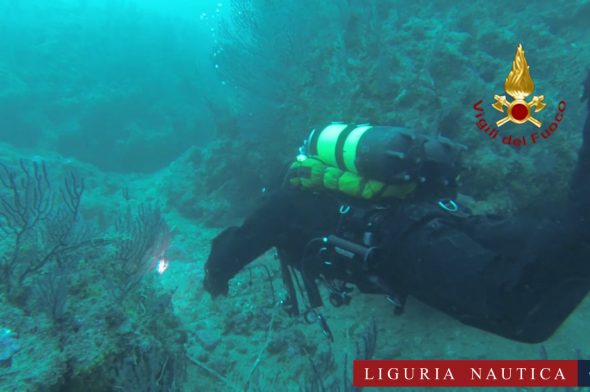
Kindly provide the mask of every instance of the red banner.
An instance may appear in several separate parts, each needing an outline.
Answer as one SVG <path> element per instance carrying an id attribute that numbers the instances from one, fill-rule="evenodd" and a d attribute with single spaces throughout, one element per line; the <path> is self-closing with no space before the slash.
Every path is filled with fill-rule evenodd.
<path id="1" fill-rule="evenodd" d="M 432 387 L 509 387 L 565 387 L 578 385 L 578 361 L 574 360 L 354 360 L 353 385 L 357 387 L 407 387 L 411 386 Z"/>

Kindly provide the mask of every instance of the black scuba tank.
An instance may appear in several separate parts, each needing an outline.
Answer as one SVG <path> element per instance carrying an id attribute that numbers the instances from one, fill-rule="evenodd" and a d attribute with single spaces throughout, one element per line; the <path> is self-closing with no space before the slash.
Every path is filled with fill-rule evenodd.
<path id="1" fill-rule="evenodd" d="M 453 186 L 461 169 L 460 154 L 466 147 L 441 136 L 430 136 L 405 128 L 389 126 L 375 126 L 366 124 L 356 125 L 336 122 L 312 131 L 306 143 L 308 154 L 317 157 L 327 164 L 362 176 L 389 184 L 415 182 L 419 184 L 426 183 L 432 187 Z"/>

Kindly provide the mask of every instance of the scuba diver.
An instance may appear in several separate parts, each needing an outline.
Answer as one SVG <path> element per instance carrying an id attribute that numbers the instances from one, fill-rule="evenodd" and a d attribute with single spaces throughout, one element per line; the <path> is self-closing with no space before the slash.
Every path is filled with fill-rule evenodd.
<path id="1" fill-rule="evenodd" d="M 308 312 L 323 304 L 318 284 L 324 282 L 329 290 L 329 301 L 336 306 L 348 303 L 353 284 L 362 292 L 386 295 L 400 313 L 409 295 L 469 325 L 517 341 L 535 343 L 548 339 L 590 291 L 590 114 L 583 127 L 583 139 L 566 202 L 562 207 L 549 206 L 547 215 L 501 217 L 473 215 L 455 201 L 462 146 L 442 137 L 429 137 L 404 128 L 334 123 L 313 131 L 288 170 L 282 187 L 268 194 L 263 204 L 238 227 L 229 227 L 215 238 L 205 268 L 204 287 L 213 297 L 227 293 L 229 280 L 248 264 L 273 247 L 277 248 L 284 282 L 289 293 L 283 304 L 292 315 L 300 314 L 301 300 L 305 301 Z M 585 84 L 584 100 L 588 101 L 590 90 L 590 73 Z"/>

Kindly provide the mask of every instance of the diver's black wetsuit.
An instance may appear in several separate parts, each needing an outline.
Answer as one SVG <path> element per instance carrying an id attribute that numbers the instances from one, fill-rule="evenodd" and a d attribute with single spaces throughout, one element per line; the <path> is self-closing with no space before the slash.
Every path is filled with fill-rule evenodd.
<path id="1" fill-rule="evenodd" d="M 516 217 L 504 219 L 485 216 L 460 216 L 444 212 L 434 202 L 406 203 L 395 207 L 379 227 L 381 253 L 377 265 L 377 273 L 388 286 L 413 296 L 467 324 L 516 340 L 526 342 L 539 342 L 549 338 L 590 290 L 590 115 L 584 125 L 584 140 L 573 179 L 567 207 L 559 218 L 534 218 Z M 292 262 L 303 259 L 306 246 L 312 238 L 333 234 L 338 226 L 340 202 L 328 194 L 294 190 L 281 190 L 270 196 L 261 208 L 247 218 L 242 226 L 229 228 L 215 239 L 206 266 L 205 288 L 214 295 L 227 292 L 227 281 L 252 260 L 274 246 Z M 585 90 L 590 90 L 590 76 Z"/>

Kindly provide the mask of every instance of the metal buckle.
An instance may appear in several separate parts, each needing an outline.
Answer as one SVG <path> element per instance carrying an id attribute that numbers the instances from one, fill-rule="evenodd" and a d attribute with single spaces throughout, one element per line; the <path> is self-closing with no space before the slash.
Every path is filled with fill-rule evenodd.
<path id="1" fill-rule="evenodd" d="M 343 215 L 347 214 L 350 210 L 351 209 L 350 205 L 343 205 L 345 204 L 341 205 L 339 209 L 339 213 Z"/>
<path id="2" fill-rule="evenodd" d="M 442 199 L 438 201 L 438 206 L 442 209 L 448 212 L 453 213 L 457 212 L 459 209 L 459 207 L 455 201 L 451 199 Z"/>

